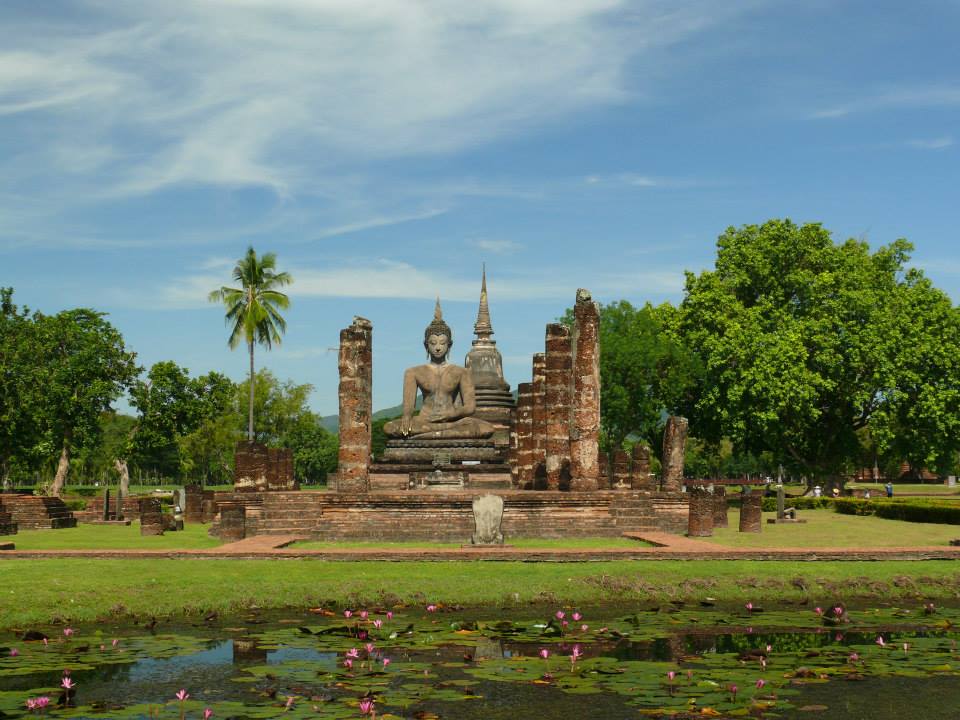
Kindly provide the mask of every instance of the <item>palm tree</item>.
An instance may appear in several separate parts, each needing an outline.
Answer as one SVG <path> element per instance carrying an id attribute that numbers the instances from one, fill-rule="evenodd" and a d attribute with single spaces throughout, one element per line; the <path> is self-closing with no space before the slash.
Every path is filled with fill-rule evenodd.
<path id="1" fill-rule="evenodd" d="M 273 343 L 280 344 L 282 334 L 286 328 L 286 323 L 279 311 L 289 308 L 289 297 L 275 289 L 292 283 L 293 278 L 288 272 L 275 272 L 276 258 L 275 253 L 266 253 L 260 259 L 253 248 L 249 247 L 245 256 L 238 262 L 233 270 L 233 279 L 242 286 L 238 288 L 224 286 L 210 293 L 209 298 L 210 302 L 222 302 L 226 308 L 225 323 L 232 328 L 228 343 L 230 348 L 235 349 L 242 339 L 247 345 L 250 361 L 248 440 L 254 441 L 254 344 L 262 344 L 269 350 Z"/>

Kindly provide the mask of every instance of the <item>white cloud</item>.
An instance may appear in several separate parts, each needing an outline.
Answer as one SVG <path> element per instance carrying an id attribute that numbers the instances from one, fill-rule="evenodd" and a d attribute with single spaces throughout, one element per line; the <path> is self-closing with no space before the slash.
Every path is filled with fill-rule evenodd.
<path id="1" fill-rule="evenodd" d="M 522 244 L 511 240 L 501 239 L 496 239 L 482 238 L 480 239 L 473 239 L 468 241 L 469 244 L 481 250 L 499 255 L 511 254 L 518 251 L 523 248 Z"/>
<path id="2" fill-rule="evenodd" d="M 856 113 L 888 109 L 909 109 L 931 107 L 960 105 L 960 86 L 950 85 L 917 85 L 919 86 L 879 90 L 841 103 L 812 112 L 809 116 L 814 119 L 831 119 L 843 117 Z"/>
<path id="3" fill-rule="evenodd" d="M 908 146 L 920 149 L 936 150 L 943 149 L 953 146 L 955 142 L 951 136 L 941 136 L 941 137 L 922 139 L 915 139 L 907 141 Z"/>

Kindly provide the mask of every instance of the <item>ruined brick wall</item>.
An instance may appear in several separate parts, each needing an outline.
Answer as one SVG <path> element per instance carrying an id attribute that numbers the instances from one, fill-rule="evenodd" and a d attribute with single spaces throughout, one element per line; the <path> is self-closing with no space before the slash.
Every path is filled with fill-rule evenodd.
<path id="1" fill-rule="evenodd" d="M 632 451 L 631 485 L 633 489 L 655 491 L 657 488 L 656 480 L 650 474 L 650 449 L 645 443 L 639 442 L 633 446 Z"/>
<path id="2" fill-rule="evenodd" d="M 141 536 L 163 535 L 163 520 L 160 500 L 155 498 L 143 498 L 140 502 L 140 532 Z"/>
<path id="3" fill-rule="evenodd" d="M 689 501 L 688 530 L 687 534 L 691 537 L 708 537 L 713 535 L 713 523 L 714 501 L 713 496 L 706 485 L 693 485 L 688 489 Z"/>
<path id="4" fill-rule="evenodd" d="M 629 454 L 622 450 L 618 450 L 613 453 L 613 468 L 612 479 L 613 483 L 612 488 L 619 490 L 630 489 L 631 481 L 631 463 Z"/>
<path id="5" fill-rule="evenodd" d="M 599 306 L 593 301 L 589 292 L 583 289 L 578 289 L 574 311 L 575 321 L 573 343 L 573 369 L 572 404 L 569 430 L 571 469 L 571 489 L 578 491 L 597 490 L 599 482 L 600 383 Z"/>
<path id="6" fill-rule="evenodd" d="M 566 326 L 558 323 L 551 323 L 546 326 L 545 347 L 545 385 L 546 427 L 545 449 L 547 488 L 553 490 L 559 489 L 565 473 L 569 473 L 570 461 L 570 405 L 572 365 L 572 347 L 570 331 Z"/>
<path id="7" fill-rule="evenodd" d="M 535 353 L 532 359 L 532 423 L 533 445 L 532 466 L 535 485 L 536 489 L 546 489 L 545 481 L 546 437 L 547 428 L 545 394 L 546 370 L 545 371 L 546 358 L 544 353 Z M 537 486 L 538 478 L 543 478 L 543 486 Z"/>
<path id="8" fill-rule="evenodd" d="M 517 450 L 515 458 L 517 478 L 516 485 L 522 489 L 533 489 L 535 446 L 536 442 L 533 432 L 533 383 L 520 383 L 517 387 L 518 393 L 515 426 Z"/>
<path id="9" fill-rule="evenodd" d="M 299 486 L 294 477 L 293 452 L 288 448 L 268 448 L 268 461 L 267 490 L 278 491 L 285 491 L 298 490 Z"/>
<path id="10" fill-rule="evenodd" d="M 350 327 L 341 330 L 338 364 L 340 377 L 339 390 L 339 449 L 336 491 L 346 493 L 363 493 L 369 491 L 369 468 L 371 451 L 372 389 L 372 325 L 367 319 L 356 317 Z"/>
<path id="11" fill-rule="evenodd" d="M 662 488 L 664 492 L 680 492 L 683 482 L 685 445 L 688 431 L 688 422 L 686 418 L 675 416 L 670 416 L 667 421 L 664 433 L 662 468 Z"/>
<path id="12" fill-rule="evenodd" d="M 610 462 L 608 454 L 604 452 L 600 452 L 598 456 L 598 466 L 599 470 L 598 485 L 598 489 L 610 489 L 611 482 L 610 481 Z"/>
<path id="13" fill-rule="evenodd" d="M 237 444 L 235 451 L 234 488 L 235 492 L 256 492 L 261 491 L 267 487 L 269 455 L 265 445 L 252 441 L 242 441 Z"/>
<path id="14" fill-rule="evenodd" d="M 757 533 L 761 532 L 762 522 L 762 490 L 747 490 L 741 494 L 741 504 L 739 528 L 739 532 L 752 532 Z"/>

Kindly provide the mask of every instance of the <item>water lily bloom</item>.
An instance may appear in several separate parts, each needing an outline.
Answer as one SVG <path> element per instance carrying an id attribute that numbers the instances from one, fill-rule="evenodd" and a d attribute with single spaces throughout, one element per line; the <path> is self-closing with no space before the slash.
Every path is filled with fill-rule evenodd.
<path id="1" fill-rule="evenodd" d="M 369 714 L 372 712 L 374 705 L 373 699 L 369 698 L 364 698 L 360 700 L 359 706 L 361 713 L 365 715 Z"/>
<path id="2" fill-rule="evenodd" d="M 368 654 L 368 655 L 373 653 L 375 649 L 375 645 L 372 643 L 368 643 L 365 645 L 365 649 Z"/>
<path id="3" fill-rule="evenodd" d="M 25 704 L 28 710 L 32 710 L 36 709 L 36 700 L 32 698 L 28 698 L 25 702 Z"/>
<path id="4" fill-rule="evenodd" d="M 352 659 L 348 657 L 344 659 L 344 666 L 349 669 L 352 669 L 353 665 L 353 659 Z"/>
<path id="5" fill-rule="evenodd" d="M 848 659 L 850 663 L 855 663 L 859 661 L 859 657 L 858 653 L 854 652 L 853 652 L 849 655 Z"/>
<path id="6" fill-rule="evenodd" d="M 582 632 L 586 632 L 589 628 L 590 627 L 586 624 L 582 624 L 580 627 L 580 629 Z"/>
<path id="7" fill-rule="evenodd" d="M 359 658 L 359 650 L 356 648 L 352 648 L 346 653 L 346 657 L 354 659 Z"/>
<path id="8" fill-rule="evenodd" d="M 361 619 L 366 620 L 368 616 L 368 611 L 364 610 L 363 609 L 360 613 L 360 615 Z"/>
<path id="9" fill-rule="evenodd" d="M 391 663 L 391 659 L 386 657 L 385 656 L 382 660 L 383 665 L 384 669 Z"/>
<path id="10" fill-rule="evenodd" d="M 748 602 L 745 604 L 745 608 L 748 612 L 752 612 L 754 608 L 754 606 L 752 602 Z"/>
<path id="11" fill-rule="evenodd" d="M 576 662 L 583 654 L 581 647 L 579 644 L 573 646 L 571 653 L 571 662 Z"/>
<path id="12" fill-rule="evenodd" d="M 436 612 L 437 608 L 438 607 L 434 604 L 430 604 L 426 606 L 426 611 L 431 613 Z"/>
<path id="13" fill-rule="evenodd" d="M 49 638 L 45 637 L 43 639 L 43 643 L 46 647 L 48 644 L 48 639 Z"/>
<path id="14" fill-rule="evenodd" d="M 885 642 L 882 636 L 878 636 L 876 640 L 876 644 L 881 647 L 885 647 Z"/>
<path id="15" fill-rule="evenodd" d="M 672 670 L 667 672 L 667 677 L 669 682 L 673 682 L 676 676 L 676 672 Z"/>
<path id="16" fill-rule="evenodd" d="M 539 656 L 544 659 L 546 660 L 549 656 L 549 650 L 546 648 L 541 648 L 539 651 Z"/>
<path id="17" fill-rule="evenodd" d="M 768 654 L 772 652 L 772 646 L 771 644 L 767 644 L 765 648 L 765 649 Z"/>
<path id="18" fill-rule="evenodd" d="M 181 703 L 189 698 L 189 693 L 184 689 L 180 689 L 175 695 L 175 696 Z"/>
<path id="19" fill-rule="evenodd" d="M 766 670 L 767 665 L 767 661 L 765 657 L 761 657 L 760 662 L 762 670 Z"/>
<path id="20" fill-rule="evenodd" d="M 388 621 L 392 620 L 393 618 L 393 612 L 391 611 L 387 611 L 386 616 Z"/>
<path id="21" fill-rule="evenodd" d="M 17 648 L 11 648 L 9 652 L 10 657 L 16 657 L 20 654 Z"/>
<path id="22" fill-rule="evenodd" d="M 818 616 L 823 614 L 823 609 L 818 606 L 819 607 L 815 607 L 814 611 Z"/>
<path id="23" fill-rule="evenodd" d="M 572 617 L 573 621 L 578 622 L 582 619 L 582 615 L 578 612 L 573 612 Z"/>
<path id="24" fill-rule="evenodd" d="M 348 619 L 352 617 L 353 613 L 351 610 L 345 610 L 343 614 L 345 618 L 347 618 Z"/>
<path id="25" fill-rule="evenodd" d="M 380 619 L 375 619 L 374 621 L 373 619 L 373 624 L 376 629 L 381 629 L 384 622 Z"/>
<path id="26" fill-rule="evenodd" d="M 119 644 L 119 639 L 115 638 L 112 641 L 112 645 L 113 647 L 117 647 Z"/>
<path id="27" fill-rule="evenodd" d="M 69 690 L 75 687 L 76 685 L 71 679 L 70 677 L 64 677 L 62 680 L 61 685 L 63 688 Z"/>
<path id="28" fill-rule="evenodd" d="M 213 713 L 212 709 L 208 707 L 203 712 L 203 720 L 209 720 L 210 717 L 212 717 Z"/>
<path id="29" fill-rule="evenodd" d="M 73 629 L 69 627 L 64 627 L 63 632 L 64 636 L 69 638 L 70 637 L 74 634 L 74 630 Z"/>
<path id="30" fill-rule="evenodd" d="M 562 610 L 558 610 L 555 615 L 555 616 L 558 620 L 562 620 L 565 618 L 565 614 Z"/>
<path id="31" fill-rule="evenodd" d="M 50 698 L 46 696 L 43 696 L 36 698 L 36 708 L 41 710 L 48 706 L 50 702 Z"/>
<path id="32" fill-rule="evenodd" d="M 738 686 L 734 684 L 729 685 L 729 690 L 732 696 L 734 702 L 735 700 L 736 702 L 736 696 L 738 692 Z"/>
<path id="33" fill-rule="evenodd" d="M 761 678 L 756 681 L 756 687 L 759 691 L 761 689 L 765 686 L 766 682 L 763 678 Z"/>
<path id="34" fill-rule="evenodd" d="M 908 653 L 907 652 L 909 649 L 909 643 L 904 642 L 902 646 L 903 648 L 904 653 Z"/>
<path id="35" fill-rule="evenodd" d="M 293 705 L 295 701 L 295 696 L 288 696 L 285 705 L 285 709 L 290 709 Z"/>
<path id="36" fill-rule="evenodd" d="M 568 627 L 569 623 L 569 621 L 565 620 L 563 620 L 561 624 L 563 628 L 564 628 Z"/>
<path id="37" fill-rule="evenodd" d="M 357 634 L 358 639 L 362 641 L 364 641 L 367 639 L 368 635 L 367 631 L 364 630 L 360 630 Z"/>

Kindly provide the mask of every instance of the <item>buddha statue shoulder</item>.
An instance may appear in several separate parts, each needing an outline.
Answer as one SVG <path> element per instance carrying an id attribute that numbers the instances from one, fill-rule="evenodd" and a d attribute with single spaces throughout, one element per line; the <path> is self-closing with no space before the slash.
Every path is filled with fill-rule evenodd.
<path id="1" fill-rule="evenodd" d="M 470 371 L 447 361 L 452 345 L 452 331 L 442 317 L 442 312 L 438 298 L 433 319 L 424 332 L 424 344 L 429 361 L 425 364 L 409 368 L 404 372 L 402 417 L 384 424 L 384 433 L 390 438 L 442 439 L 488 439 L 496 430 L 492 424 L 473 416 L 476 409 L 474 386 Z M 418 414 L 414 414 L 418 389 L 424 401 Z"/>

